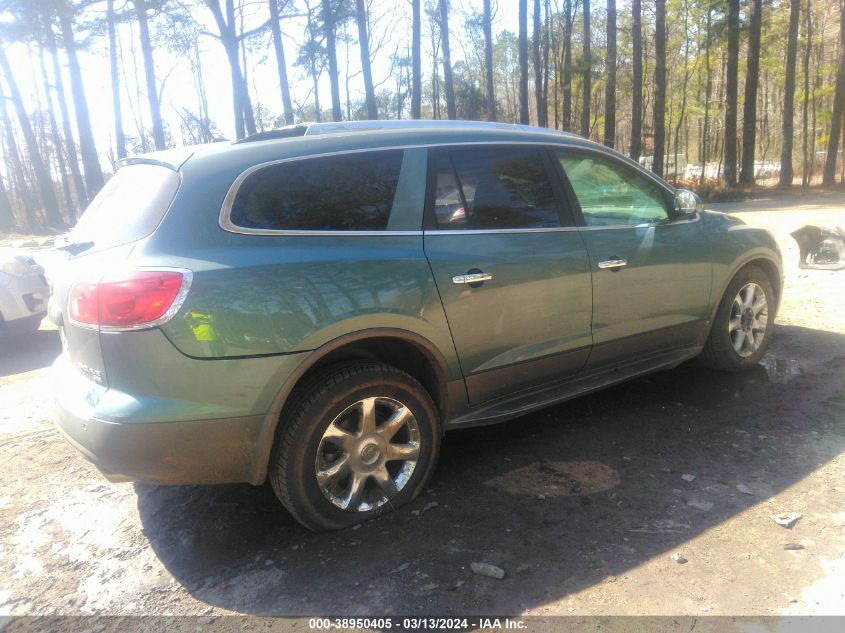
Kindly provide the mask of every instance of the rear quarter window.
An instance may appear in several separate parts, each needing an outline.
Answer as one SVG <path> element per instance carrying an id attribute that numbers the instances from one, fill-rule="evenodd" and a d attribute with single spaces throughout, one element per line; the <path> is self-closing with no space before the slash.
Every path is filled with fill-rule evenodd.
<path id="1" fill-rule="evenodd" d="M 180 184 L 180 177 L 177 171 L 158 165 L 144 164 L 134 164 L 120 168 L 94 198 L 69 235 L 68 242 L 92 242 L 97 249 L 108 248 L 139 240 L 151 234 L 160 223 L 174 199 Z"/>
<path id="2" fill-rule="evenodd" d="M 381 231 L 386 230 L 398 183 L 403 155 L 403 150 L 368 151 L 289 161 L 262 167 L 247 176 L 236 191 L 229 217 L 233 226 L 246 229 L 280 231 L 291 230 L 332 231 Z"/>

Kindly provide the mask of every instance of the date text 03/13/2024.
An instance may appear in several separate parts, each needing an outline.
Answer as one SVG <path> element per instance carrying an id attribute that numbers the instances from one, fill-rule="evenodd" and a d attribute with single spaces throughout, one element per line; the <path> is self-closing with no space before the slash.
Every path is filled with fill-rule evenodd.
<path id="1" fill-rule="evenodd" d="M 366 618 L 357 618 L 313 618 L 309 620 L 308 625 L 310 630 L 351 630 L 355 629 L 400 630 L 455 630 L 459 631 L 474 630 L 521 630 L 525 628 L 524 620 L 514 618 L 482 617 L 469 618 L 465 617 L 451 618 L 429 617 L 388 617 Z"/>

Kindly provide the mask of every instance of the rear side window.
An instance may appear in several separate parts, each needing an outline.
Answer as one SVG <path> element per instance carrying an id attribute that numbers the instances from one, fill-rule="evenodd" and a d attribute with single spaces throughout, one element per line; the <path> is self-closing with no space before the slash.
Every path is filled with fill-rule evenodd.
<path id="1" fill-rule="evenodd" d="M 161 165 L 135 164 L 123 167 L 110 179 L 91 202 L 67 238 L 69 242 L 92 242 L 97 249 L 108 248 L 142 239 L 152 233 L 161 221 L 174 198 L 180 183 L 179 173 Z"/>
<path id="2" fill-rule="evenodd" d="M 233 224 L 242 228 L 266 230 L 301 230 L 380 231 L 386 229 L 399 178 L 403 154 L 402 150 L 383 151 L 345 154 L 285 162 L 264 167 L 247 176 L 238 189 L 232 206 L 230 218 Z"/>
<path id="3" fill-rule="evenodd" d="M 560 226 L 559 211 L 542 151 L 533 149 L 481 149 L 477 150 L 456 150 L 440 153 L 435 164 L 436 177 L 435 212 L 438 229 L 510 229 L 556 227 Z"/>

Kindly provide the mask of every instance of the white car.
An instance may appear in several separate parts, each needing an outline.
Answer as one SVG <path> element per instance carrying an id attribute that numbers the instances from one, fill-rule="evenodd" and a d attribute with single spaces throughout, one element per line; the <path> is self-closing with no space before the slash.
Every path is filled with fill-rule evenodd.
<path id="1" fill-rule="evenodd" d="M 50 291 L 41 266 L 30 256 L 13 249 L 0 249 L 0 336 L 23 334 L 36 331 L 46 314 Z"/>

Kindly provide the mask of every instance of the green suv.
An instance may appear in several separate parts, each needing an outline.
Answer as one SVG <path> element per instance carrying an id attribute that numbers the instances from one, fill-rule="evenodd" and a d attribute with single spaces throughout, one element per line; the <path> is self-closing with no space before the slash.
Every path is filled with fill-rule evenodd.
<path id="1" fill-rule="evenodd" d="M 391 510 L 415 498 L 432 474 L 445 430 L 505 421 L 546 406 L 700 356 L 708 365 L 731 372 L 755 365 L 766 350 L 782 288 L 781 258 L 773 236 L 729 216 L 705 211 L 695 194 L 675 189 L 618 153 L 578 137 L 525 126 L 434 122 L 375 122 L 297 126 L 237 142 L 152 154 L 126 160 L 60 247 L 66 258 L 52 273 L 51 319 L 61 328 L 64 352 L 55 363 L 59 429 L 111 479 L 167 484 L 264 483 L 268 478 L 282 503 L 300 523 L 314 530 L 338 529 Z"/>

